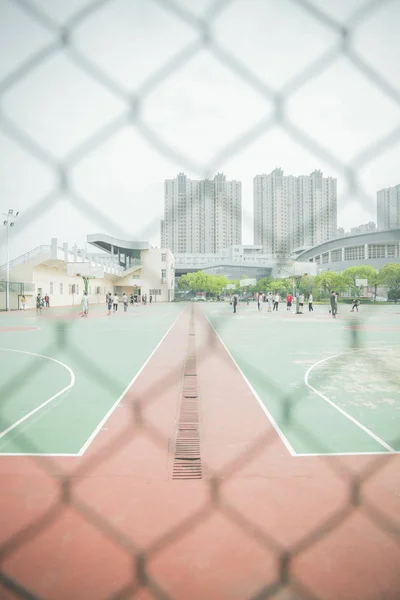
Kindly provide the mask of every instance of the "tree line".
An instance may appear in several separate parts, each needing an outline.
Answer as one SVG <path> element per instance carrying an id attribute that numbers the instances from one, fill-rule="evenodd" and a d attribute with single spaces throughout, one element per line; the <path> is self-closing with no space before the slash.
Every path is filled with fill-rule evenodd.
<path id="1" fill-rule="evenodd" d="M 266 293 L 270 292 L 277 293 L 284 297 L 290 292 L 297 292 L 307 294 L 312 292 L 315 300 L 327 298 L 331 290 L 341 292 L 350 290 L 352 296 L 359 296 L 362 290 L 357 285 L 357 279 L 367 279 L 369 286 L 374 288 L 375 298 L 377 293 L 377 288 L 381 286 L 386 288 L 388 292 L 388 298 L 392 300 L 400 300 L 400 264 L 394 263 L 388 263 L 378 271 L 371 266 L 365 265 L 347 268 L 341 273 L 333 271 L 324 271 L 316 276 L 304 275 L 300 278 L 295 279 L 291 277 L 279 279 L 268 277 L 258 280 L 255 286 L 240 287 L 239 280 L 229 280 L 223 276 L 207 274 L 202 271 L 187 274 L 180 277 L 178 281 L 178 288 L 182 291 L 197 293 L 201 292 L 206 294 L 210 297 L 216 297 L 226 293 L 227 285 L 235 285 L 233 289 L 228 290 L 229 293 L 238 293 L 242 295 L 251 295 L 257 292 Z"/>

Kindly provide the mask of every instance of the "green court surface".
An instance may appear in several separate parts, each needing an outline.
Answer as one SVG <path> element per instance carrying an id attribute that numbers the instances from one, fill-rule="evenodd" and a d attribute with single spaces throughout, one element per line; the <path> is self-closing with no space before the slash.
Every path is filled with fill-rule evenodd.
<path id="1" fill-rule="evenodd" d="M 150 307 L 130 307 L 128 312 L 107 316 L 103 306 L 93 308 L 88 318 L 80 318 L 77 309 L 49 309 L 39 318 L 33 312 L 0 314 L 0 353 L 1 367 L 0 390 L 0 454 L 43 454 L 76 455 L 82 453 L 96 433 L 107 415 L 112 410 L 182 311 L 182 304 L 163 304 Z"/>
<path id="2" fill-rule="evenodd" d="M 338 318 L 333 320 L 325 306 L 315 307 L 315 313 L 298 315 L 286 311 L 282 304 L 278 313 L 258 312 L 256 304 L 239 305 L 237 314 L 232 314 L 230 303 L 202 304 L 203 310 L 255 394 L 261 406 L 273 422 L 278 433 L 290 452 L 295 455 L 384 453 L 400 451 L 400 310 L 397 306 L 362 307 L 360 313 L 350 313 L 348 305 L 340 305 Z"/>
<path id="3" fill-rule="evenodd" d="M 255 303 L 240 306 L 235 316 L 229 303 L 202 303 L 199 307 L 205 314 L 251 387 L 258 401 L 292 455 L 386 453 L 400 451 L 400 310 L 393 306 L 375 308 L 363 307 L 359 314 L 350 314 L 348 306 L 341 306 L 338 319 L 334 320 L 328 315 L 326 307 L 316 307 L 315 313 L 300 315 L 287 313 L 283 305 L 278 313 L 258 313 Z M 129 308 L 129 312 L 106 316 L 103 305 L 92 309 L 88 319 L 79 318 L 76 309 L 51 309 L 38 317 L 33 312 L 0 314 L 0 454 L 36 454 L 79 455 L 83 453 L 187 304 L 162 304 L 153 306 Z"/>

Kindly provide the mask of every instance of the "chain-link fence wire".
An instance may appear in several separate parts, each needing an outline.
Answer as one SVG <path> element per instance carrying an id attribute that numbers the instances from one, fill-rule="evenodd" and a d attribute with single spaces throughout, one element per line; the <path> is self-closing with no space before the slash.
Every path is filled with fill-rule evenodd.
<path id="1" fill-rule="evenodd" d="M 246 147 L 278 124 L 301 146 L 345 175 L 349 188 L 364 205 L 371 206 L 371 199 L 360 185 L 359 172 L 370 160 L 399 142 L 400 128 L 396 128 L 365 148 L 349 164 L 289 120 L 286 110 L 288 99 L 305 84 L 322 73 L 340 56 L 344 56 L 380 91 L 400 106 L 400 93 L 354 50 L 352 39 L 360 23 L 388 2 L 384 0 L 365 2 L 344 25 L 307 0 L 291 0 L 337 35 L 337 44 L 301 71 L 278 91 L 265 84 L 252 69 L 220 45 L 212 30 L 213 20 L 236 0 L 216 0 L 202 16 L 197 17 L 177 2 L 157 0 L 158 4 L 192 27 L 199 37 L 152 73 L 134 94 L 129 92 L 74 45 L 73 35 L 76 27 L 114 0 L 97 0 L 86 5 L 61 26 L 36 3 L 26 0 L 14 0 L 19 7 L 54 34 L 54 41 L 34 54 L 0 82 L 0 98 L 57 52 L 66 51 L 71 61 L 126 105 L 122 115 L 104 125 L 60 160 L 42 146 L 39 139 L 33 139 L 2 110 L 0 123 L 1 131 L 56 174 L 57 186 L 21 215 L 18 228 L 27 233 L 43 214 L 58 203 L 61 195 L 66 194 L 71 205 L 107 232 L 110 228 L 123 239 L 132 239 L 132 233 L 119 222 L 114 222 L 73 187 L 70 172 L 83 158 L 128 126 L 133 126 L 157 151 L 181 164 L 182 168 L 201 173 L 208 179 L 226 159 L 244 151 Z M 245 465 L 270 448 L 276 439 L 274 431 L 259 436 L 229 464 L 215 472 L 208 466 L 209 497 L 202 507 L 154 541 L 144 551 L 127 535 L 74 494 L 74 478 L 87 476 L 139 435 L 145 435 L 164 450 L 169 441 L 145 415 L 146 410 L 157 397 L 157 380 L 132 405 L 132 419 L 104 448 L 94 451 L 75 471 L 60 476 L 60 466 L 51 457 L 33 456 L 39 451 L 21 431 L 19 435 L 21 447 L 42 470 L 57 481 L 59 496 L 47 511 L 0 546 L 0 558 L 2 562 L 58 519 L 66 505 L 72 508 L 117 545 L 130 553 L 133 559 L 131 582 L 114 594 L 112 598 L 127 598 L 147 587 L 155 597 L 165 599 L 171 597 L 147 570 L 148 561 L 217 511 L 266 548 L 273 551 L 279 560 L 275 581 L 254 595 L 254 599 L 271 598 L 288 587 L 301 598 L 316 598 L 315 594 L 292 574 L 291 565 L 293 560 L 341 525 L 359 506 L 374 523 L 399 544 L 400 524 L 363 494 L 363 486 L 382 468 L 396 458 L 392 453 L 374 458 L 356 473 L 343 461 L 326 459 L 328 467 L 348 484 L 348 501 L 332 515 L 288 548 L 231 505 L 222 488 Z M 274 107 L 273 115 L 263 120 L 233 141 L 205 164 L 196 163 L 167 143 L 141 119 L 141 110 L 149 93 L 185 65 L 206 47 L 216 59 L 239 77 L 244 85 L 252 88 Z M 50 357 L 62 351 L 80 361 L 89 376 L 117 398 L 121 382 L 100 367 L 81 345 L 77 345 L 65 323 L 55 321 L 55 337 L 42 354 Z M 282 391 L 265 372 L 248 363 L 246 367 L 282 405 L 282 425 L 289 425 L 295 420 L 293 406 L 307 400 Z M 349 355 L 356 350 L 373 372 L 380 376 L 383 370 L 394 386 L 398 386 L 397 370 L 379 362 L 376 355 L 363 346 L 359 339 L 360 328 L 354 326 L 349 339 Z M 15 378 L 7 380 L 1 389 L 2 412 L 25 382 L 44 367 L 33 362 Z M 198 363 L 221 349 L 216 333 L 222 333 L 227 321 L 219 317 L 218 324 L 208 328 L 209 335 L 205 343 L 195 349 Z M 329 454 L 331 450 L 311 425 L 296 428 L 298 433 L 316 453 Z M 0 568 L 0 584 L 19 598 L 40 598 Z M 162 381 L 165 388 L 173 384 L 182 374 L 180 365 Z M 138 237 L 145 237 L 159 228 L 158 217 Z M 5 430 L 12 431 L 13 423 L 8 423 Z M 245 214 L 243 219 L 250 224 L 251 217 Z"/>

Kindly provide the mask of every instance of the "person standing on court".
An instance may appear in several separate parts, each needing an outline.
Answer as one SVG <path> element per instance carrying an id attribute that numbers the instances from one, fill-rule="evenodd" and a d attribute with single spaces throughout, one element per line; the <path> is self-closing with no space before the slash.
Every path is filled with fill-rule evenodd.
<path id="1" fill-rule="evenodd" d="M 124 312 L 127 312 L 128 304 L 128 298 L 126 294 L 124 292 L 122 299 L 124 308 Z"/>
<path id="2" fill-rule="evenodd" d="M 237 294 L 234 294 L 233 299 L 233 313 L 235 313 L 237 312 L 237 308 L 238 300 Z"/>
<path id="3" fill-rule="evenodd" d="M 276 293 L 274 297 L 274 304 L 273 311 L 278 311 L 280 298 L 279 295 L 279 293 Z"/>
<path id="4" fill-rule="evenodd" d="M 37 314 L 42 314 L 42 299 L 40 293 L 40 291 L 37 295 L 36 300 L 36 310 Z"/>
<path id="5" fill-rule="evenodd" d="M 115 292 L 113 299 L 113 312 L 117 312 L 118 308 L 119 299 L 117 294 Z"/>
<path id="6" fill-rule="evenodd" d="M 260 293 L 259 291 L 257 300 L 258 306 L 258 311 L 262 311 L 263 297 L 261 291 Z"/>
<path id="7" fill-rule="evenodd" d="M 20 300 L 21 302 L 22 310 L 26 311 L 26 299 L 24 295 L 22 295 Z"/>
<path id="8" fill-rule="evenodd" d="M 106 303 L 108 310 L 108 315 L 111 315 L 112 303 L 112 295 L 110 291 L 107 295 L 106 299 Z"/>
<path id="9" fill-rule="evenodd" d="M 149 302 L 151 306 L 152 303 L 152 295 L 149 296 Z"/>
<path id="10" fill-rule="evenodd" d="M 268 312 L 272 312 L 274 301 L 273 297 L 272 292 L 269 292 L 268 297 Z"/>
<path id="11" fill-rule="evenodd" d="M 287 306 L 287 311 L 290 311 L 292 306 L 293 297 L 291 293 L 290 292 L 287 296 L 286 300 Z"/>
<path id="12" fill-rule="evenodd" d="M 309 312 L 313 311 L 313 296 L 311 292 L 309 294 L 308 300 Z"/>
<path id="13" fill-rule="evenodd" d="M 301 293 L 299 297 L 299 308 L 301 313 L 303 312 L 304 302 L 305 296 L 304 298 L 304 293 Z"/>
<path id="14" fill-rule="evenodd" d="M 335 317 L 336 319 L 337 309 L 337 294 L 334 290 L 333 292 L 332 290 L 330 298 L 331 311 L 330 311 L 334 319 Z"/>
<path id="15" fill-rule="evenodd" d="M 89 309 L 88 297 L 87 293 L 85 290 L 82 300 L 82 317 L 84 317 L 88 315 L 88 307 Z"/>

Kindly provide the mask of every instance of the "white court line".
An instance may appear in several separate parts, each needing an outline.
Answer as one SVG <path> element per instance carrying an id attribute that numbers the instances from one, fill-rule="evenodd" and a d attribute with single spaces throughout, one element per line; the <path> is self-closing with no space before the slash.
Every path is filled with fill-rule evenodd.
<path id="1" fill-rule="evenodd" d="M 350 355 L 350 352 L 343 352 L 325 358 L 317 362 L 308 369 L 304 376 L 305 385 L 344 416 L 376 441 L 390 453 L 399 453 L 378 436 L 349 414 L 332 401 L 326 396 L 311 385 L 308 381 L 310 373 L 313 369 L 331 359 L 346 355 Z M 366 454 L 366 453 L 360 451 L 359 455 Z"/>
<path id="2" fill-rule="evenodd" d="M 25 333 L 34 331 L 41 330 L 41 327 L 37 326 L 31 326 L 26 325 L 25 327 L 29 328 L 24 330 L 24 326 L 18 325 L 11 325 L 3 326 L 5 325 L 0 325 L 0 330 L 2 326 L 7 327 L 15 328 L 20 327 L 21 327 L 21 330 L 13 331 L 6 331 L 0 332 L 1 333 Z"/>
<path id="3" fill-rule="evenodd" d="M 62 362 L 54 358 L 39 354 L 21 350 L 12 349 L 4 348 L 0 348 L 0 351 L 12 352 L 24 354 L 33 356 L 45 359 L 51 361 L 60 365 L 68 371 L 70 375 L 70 383 L 50 398 L 44 402 L 28 413 L 23 417 L 1 432 L 0 433 L 0 439 L 2 438 L 29 418 L 50 403 L 67 391 L 74 385 L 75 381 L 75 375 L 71 368 Z M 0 452 L 0 456 L 5 454 Z"/>
<path id="4" fill-rule="evenodd" d="M 297 456 L 295 451 L 281 430 L 271 414 L 265 405 L 260 398 L 258 394 L 250 382 L 245 375 L 221 338 L 209 319 L 207 315 L 203 313 L 210 325 L 213 330 L 217 336 L 220 342 L 228 354 L 235 366 L 241 375 L 263 411 L 266 415 L 270 421 L 281 440 L 289 452 L 293 456 Z"/>
<path id="5" fill-rule="evenodd" d="M 169 328 L 160 341 L 151 353 L 137 373 L 126 387 L 122 393 L 109 410 L 104 417 L 78 452 L 78 456 L 82 456 L 86 451 L 96 436 L 127 393 L 142 372 L 165 339 L 180 317 L 183 311 L 181 311 L 175 319 Z"/>

